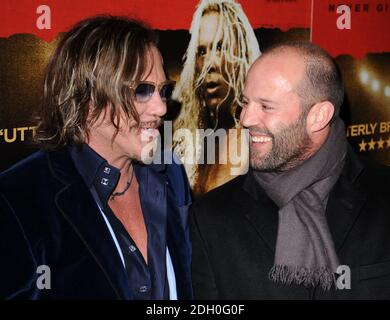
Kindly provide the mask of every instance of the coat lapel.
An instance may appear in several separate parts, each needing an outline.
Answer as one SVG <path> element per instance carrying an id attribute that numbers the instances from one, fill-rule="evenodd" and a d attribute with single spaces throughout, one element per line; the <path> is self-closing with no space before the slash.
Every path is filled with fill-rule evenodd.
<path id="1" fill-rule="evenodd" d="M 146 166 L 140 166 L 136 172 L 140 178 L 144 182 L 141 188 L 143 191 L 142 202 L 145 207 L 145 212 L 153 212 L 153 220 L 150 224 L 155 224 L 157 218 L 162 219 L 158 225 L 166 231 L 159 248 L 160 256 L 165 257 L 156 262 L 161 274 L 165 274 L 166 268 L 166 246 L 168 246 L 174 269 L 176 280 L 176 286 L 178 299 L 192 299 L 192 289 L 190 273 L 190 263 L 191 251 L 188 226 L 188 208 L 190 204 L 190 192 L 188 186 L 183 178 L 184 172 L 184 168 L 173 164 L 168 166 L 153 164 Z M 153 229 L 149 235 L 153 236 Z"/>
<path id="2" fill-rule="evenodd" d="M 81 177 L 78 173 L 69 154 L 66 150 L 53 152 L 49 154 L 49 165 L 53 175 L 57 180 L 61 182 L 62 186 L 56 193 L 56 204 L 59 210 L 83 243 L 104 274 L 115 293 L 118 299 L 129 299 L 129 287 L 127 277 L 121 260 L 114 242 L 102 215 L 91 194 L 85 185 Z"/>
<path id="3" fill-rule="evenodd" d="M 184 178 L 185 176 L 184 168 L 174 164 L 167 166 L 166 176 L 167 180 L 167 242 L 174 267 L 177 287 L 178 299 L 192 299 L 191 266 L 191 244 L 189 235 L 188 216 L 188 210 L 191 203 L 190 191 L 189 186 Z"/>
<path id="4" fill-rule="evenodd" d="M 349 149 L 347 156 L 346 163 L 343 171 L 340 177 L 329 196 L 326 212 L 327 219 L 330 231 L 332 235 L 335 246 L 337 252 L 340 251 L 350 231 L 358 217 L 361 211 L 360 210 L 366 201 L 367 194 L 363 187 L 359 182 L 359 176 L 364 168 L 354 153 Z"/>
<path id="5" fill-rule="evenodd" d="M 270 200 L 263 189 L 258 185 L 253 176 L 252 170 L 250 170 L 244 179 L 243 187 L 242 188 L 244 192 L 242 197 L 240 197 L 240 207 L 238 210 L 242 211 L 248 221 L 256 231 L 259 236 L 265 243 L 271 255 L 273 256 L 275 252 L 278 224 L 278 209 L 272 200 Z"/>

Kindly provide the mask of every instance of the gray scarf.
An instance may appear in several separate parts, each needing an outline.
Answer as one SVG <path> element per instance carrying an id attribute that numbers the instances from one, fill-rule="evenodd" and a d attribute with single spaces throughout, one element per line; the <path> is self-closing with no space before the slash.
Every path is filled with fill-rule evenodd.
<path id="1" fill-rule="evenodd" d="M 339 263 L 326 219 L 325 212 L 329 192 L 340 176 L 345 160 L 347 145 L 344 123 L 338 117 L 333 123 L 327 140 L 319 150 L 302 164 L 292 169 L 282 172 L 275 173 L 254 171 L 254 175 L 259 184 L 263 187 L 267 194 L 279 207 L 279 221 L 274 264 L 269 274 L 271 280 L 284 284 L 295 284 L 307 286 L 315 286 L 320 285 L 325 290 L 329 290 L 335 282 L 335 273 Z"/>

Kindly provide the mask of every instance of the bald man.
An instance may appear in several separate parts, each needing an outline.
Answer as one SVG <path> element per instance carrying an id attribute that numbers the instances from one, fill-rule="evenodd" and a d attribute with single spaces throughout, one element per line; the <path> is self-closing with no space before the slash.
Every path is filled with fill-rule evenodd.
<path id="1" fill-rule="evenodd" d="M 277 45 L 267 50 L 251 67 L 248 73 L 242 95 L 241 124 L 249 130 L 250 169 L 247 173 L 210 192 L 192 207 L 190 224 L 193 242 L 193 260 L 192 265 L 194 293 L 197 299 L 390 299 L 390 200 L 389 193 L 390 171 L 388 167 L 363 163 L 352 151 L 346 139 L 344 125 L 338 114 L 343 101 L 344 92 L 340 75 L 334 61 L 325 51 L 311 43 L 293 42 Z"/>

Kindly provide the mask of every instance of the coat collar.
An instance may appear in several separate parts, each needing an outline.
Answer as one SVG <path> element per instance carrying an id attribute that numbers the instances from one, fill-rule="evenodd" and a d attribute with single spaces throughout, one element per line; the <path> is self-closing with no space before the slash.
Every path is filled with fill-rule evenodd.
<path id="1" fill-rule="evenodd" d="M 326 213 L 328 223 L 335 245 L 337 251 L 340 251 L 350 230 L 354 224 L 366 199 L 366 191 L 360 183 L 359 178 L 364 168 L 362 164 L 349 146 L 346 161 L 341 175 L 332 190 L 329 196 Z M 278 208 L 273 201 L 269 198 L 264 190 L 258 184 L 255 180 L 251 168 L 243 180 L 242 189 L 246 195 L 245 200 L 240 200 L 240 204 L 249 223 L 254 227 L 258 234 L 266 244 L 272 254 L 274 254 L 275 250 L 278 225 Z"/>
<path id="2" fill-rule="evenodd" d="M 49 167 L 54 178 L 59 181 L 61 186 L 56 192 L 55 202 L 58 209 L 85 246 L 101 269 L 111 286 L 118 299 L 131 299 L 127 277 L 117 250 L 104 220 L 94 200 L 85 183 L 75 167 L 69 153 L 65 148 L 61 150 L 48 153 L 48 157 Z"/>
<path id="3" fill-rule="evenodd" d="M 366 201 L 367 195 L 367 191 L 361 183 L 359 178 L 364 170 L 364 166 L 359 160 L 349 146 L 346 162 L 342 173 L 339 179 L 330 193 L 326 213 L 327 219 L 331 233 L 335 243 L 336 251 L 340 251 L 347 237 L 349 232 L 353 226 L 359 215 L 362 207 Z"/>
<path id="4" fill-rule="evenodd" d="M 244 179 L 242 188 L 246 195 L 243 205 L 242 210 L 246 218 L 254 228 L 269 250 L 270 255 L 274 256 L 275 251 L 278 226 L 278 209 L 276 205 L 267 195 L 264 190 L 259 186 L 254 177 L 252 169 L 251 168 Z"/>

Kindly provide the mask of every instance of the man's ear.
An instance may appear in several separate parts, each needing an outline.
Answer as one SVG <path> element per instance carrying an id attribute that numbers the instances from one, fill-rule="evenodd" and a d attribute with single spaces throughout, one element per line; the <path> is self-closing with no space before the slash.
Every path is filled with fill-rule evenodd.
<path id="1" fill-rule="evenodd" d="M 307 128 L 308 132 L 314 133 L 323 130 L 330 122 L 334 114 L 334 107 L 332 103 L 328 101 L 323 101 L 325 102 L 320 102 L 315 104 L 310 110 L 307 117 Z"/>

